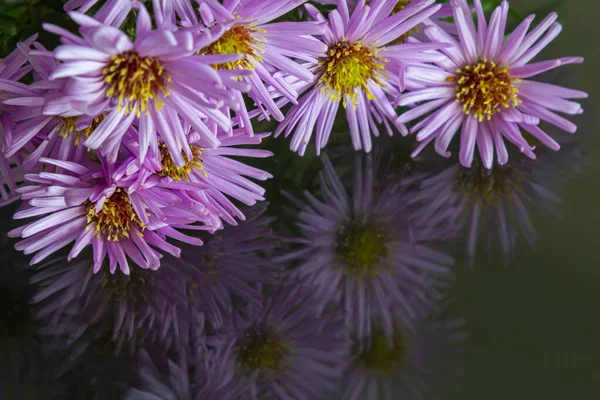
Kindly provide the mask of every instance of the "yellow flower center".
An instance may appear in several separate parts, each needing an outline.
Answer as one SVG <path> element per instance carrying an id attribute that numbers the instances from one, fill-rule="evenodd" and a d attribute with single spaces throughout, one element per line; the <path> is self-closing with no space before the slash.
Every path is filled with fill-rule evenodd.
<path id="1" fill-rule="evenodd" d="M 110 241 L 118 241 L 123 238 L 129 238 L 129 231 L 136 225 L 143 229 L 145 226 L 139 219 L 132 205 L 128 195 L 119 188 L 110 196 L 104 202 L 102 208 L 98 213 L 95 213 L 95 203 L 86 200 L 87 210 L 88 210 L 87 219 L 88 224 L 92 223 L 98 237 L 104 236 Z"/>
<path id="2" fill-rule="evenodd" d="M 338 233 L 335 248 L 336 259 L 344 274 L 361 278 L 367 276 L 373 276 L 378 274 L 381 268 L 381 261 L 390 255 L 386 246 L 387 238 L 385 232 L 372 223 L 358 222 L 354 221 L 342 226 Z"/>
<path id="3" fill-rule="evenodd" d="M 346 108 L 346 96 L 350 96 L 353 105 L 356 106 L 356 89 L 360 89 L 366 93 L 369 99 L 374 99 L 368 88 L 369 80 L 377 84 L 383 85 L 380 79 L 380 74 L 384 67 L 386 60 L 378 57 L 378 49 L 365 46 L 359 42 L 351 43 L 342 41 L 330 46 L 326 58 L 319 63 L 320 71 L 320 75 L 319 84 L 324 91 L 328 90 L 330 94 L 330 98 L 337 101 L 342 99 Z"/>
<path id="4" fill-rule="evenodd" d="M 237 69 L 254 70 L 254 62 L 261 62 L 263 58 L 258 55 L 263 52 L 264 43 L 257 40 L 254 35 L 265 32 L 264 30 L 250 27 L 249 25 L 240 25 L 233 26 L 222 35 L 218 40 L 207 47 L 198 52 L 202 55 L 227 54 L 243 54 L 244 57 L 235 61 L 214 65 L 215 69 Z"/>
<path id="5" fill-rule="evenodd" d="M 171 81 L 171 77 L 167 73 L 159 60 L 153 57 L 140 57 L 136 52 L 126 52 L 119 55 L 113 55 L 110 62 L 103 71 L 104 79 L 109 87 L 105 96 L 114 99 L 118 104 L 118 111 L 124 108 L 128 113 L 135 109 L 138 118 L 142 111 L 147 112 L 148 102 L 153 100 L 159 110 L 163 104 L 160 98 L 161 93 L 165 98 L 170 93 L 168 85 Z"/>
<path id="6" fill-rule="evenodd" d="M 493 114 L 500 112 L 504 108 L 515 107 L 522 101 L 518 99 L 518 89 L 512 85 L 515 82 L 519 82 L 519 79 L 512 79 L 507 66 L 498 65 L 493 61 L 489 61 L 484 59 L 473 65 L 468 65 L 461 69 L 457 69 L 458 77 L 452 76 L 445 79 L 449 82 L 456 82 L 456 101 L 462 103 L 464 112 L 468 115 L 472 114 L 480 123 L 484 118 L 490 120 Z"/>
<path id="7" fill-rule="evenodd" d="M 75 144 L 79 145 L 80 138 L 82 135 L 87 138 L 91 135 L 91 134 L 105 118 L 106 114 L 102 114 L 92 120 L 89 126 L 85 128 L 80 130 L 76 130 L 76 124 L 79 117 L 60 117 L 59 134 L 65 139 L 74 134 L 75 140 Z"/>
<path id="8" fill-rule="evenodd" d="M 250 370 L 259 370 L 272 373 L 281 371 L 283 361 L 287 353 L 286 347 L 280 338 L 273 332 L 266 331 L 257 327 L 253 326 L 246 331 L 240 341 L 237 348 L 237 361 L 239 366 L 247 368 Z"/>
<path id="9" fill-rule="evenodd" d="M 203 152 L 202 147 L 192 144 L 190 146 L 193 156 L 191 160 L 187 158 L 186 154 L 182 152 L 185 163 L 184 167 L 179 167 L 174 163 L 171 155 L 166 145 L 163 142 L 159 143 L 159 147 L 161 154 L 161 161 L 163 168 L 157 173 L 161 177 L 169 177 L 180 182 L 182 180 L 189 181 L 190 174 L 195 170 L 199 170 L 206 178 L 208 176 L 203 167 L 203 162 L 200 158 Z"/>

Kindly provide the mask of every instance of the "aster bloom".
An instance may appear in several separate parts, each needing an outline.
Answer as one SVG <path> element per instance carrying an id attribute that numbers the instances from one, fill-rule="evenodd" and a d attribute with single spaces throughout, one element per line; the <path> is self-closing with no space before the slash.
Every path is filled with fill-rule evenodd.
<path id="1" fill-rule="evenodd" d="M 139 129 L 140 160 L 144 160 L 149 147 L 158 155 L 158 142 L 162 141 L 167 146 L 175 164 L 180 167 L 184 165 L 184 154 L 190 159 L 194 156 L 185 136 L 184 126 L 192 126 L 213 148 L 219 144 L 213 131 L 207 127 L 208 122 L 225 130 L 231 129 L 231 121 L 218 108 L 224 105 L 237 110 L 239 103 L 238 95 L 226 85 L 235 85 L 236 89 L 245 89 L 231 74 L 223 74 L 213 69 L 210 64 L 230 61 L 239 56 L 206 56 L 196 55 L 196 51 L 214 42 L 225 29 L 221 26 L 195 35 L 186 30 L 152 29 L 152 22 L 147 11 L 141 4 L 137 4 L 138 14 L 136 29 L 136 39 L 132 42 L 126 33 L 75 11 L 68 14 L 80 25 L 81 38 L 53 25 L 45 25 L 46 30 L 60 35 L 64 44 L 54 49 L 53 56 L 62 62 L 51 75 L 51 79 L 67 78 L 64 96 L 44 104 L 44 113 L 63 116 L 107 114 L 105 118 L 83 144 L 92 149 L 99 149 L 112 163 L 116 159 L 123 135 L 135 120 Z"/>
<path id="2" fill-rule="evenodd" d="M 297 93 L 283 78 L 289 75 L 303 82 L 311 82 L 315 77 L 305 66 L 298 64 L 297 60 L 308 62 L 318 57 L 324 57 L 327 46 L 312 36 L 325 33 L 325 29 L 316 21 L 296 22 L 272 22 L 302 4 L 307 0 L 243 0 L 233 2 L 226 2 L 222 5 L 228 13 L 224 13 L 219 4 L 217 11 L 211 2 L 201 2 L 201 24 L 209 27 L 226 24 L 228 28 L 218 40 L 198 52 L 202 54 L 211 55 L 242 54 L 243 58 L 213 65 L 216 69 L 228 71 L 240 69 L 250 71 L 249 75 L 243 78 L 250 88 L 248 95 L 254 102 L 258 110 L 251 115 L 261 114 L 267 120 L 271 115 L 278 121 L 282 121 L 285 117 L 272 98 L 276 94 L 296 103 Z M 252 135 L 253 130 L 248 111 L 243 105 L 237 112 L 235 123 Z M 244 101 L 240 96 L 240 105 Z M 267 87 L 273 88 L 270 93 Z"/>
<path id="3" fill-rule="evenodd" d="M 315 145 L 318 153 L 327 143 L 340 103 L 344 106 L 354 148 L 369 152 L 372 148 L 371 135 L 379 136 L 378 124 L 383 124 L 390 136 L 393 132 L 391 124 L 405 135 L 408 131 L 399 120 L 392 102 L 404 87 L 404 63 L 415 61 L 430 61 L 442 58 L 437 55 L 432 55 L 427 51 L 440 47 L 438 43 L 388 45 L 437 12 L 440 7 L 431 0 L 419 1 L 411 4 L 396 14 L 391 15 L 397 1 L 375 0 L 368 7 L 362 1 L 350 14 L 346 0 L 339 0 L 337 9 L 330 12 L 328 20 L 310 4 L 305 7 L 314 19 L 326 26 L 326 32 L 322 37 L 328 48 L 326 56 L 304 65 L 315 74 L 315 82 L 303 83 L 290 79 L 290 83 L 303 97 L 287 112 L 286 119 L 276 128 L 275 137 L 282 133 L 287 137 L 294 132 L 290 147 L 303 155 L 315 129 L 316 131 Z M 282 105 L 288 102 L 283 99 L 277 103 Z"/>
<path id="4" fill-rule="evenodd" d="M 465 251 L 471 264 L 475 261 L 478 244 L 484 243 L 487 253 L 494 249 L 500 250 L 508 261 L 515 252 L 518 240 L 521 235 L 530 245 L 535 245 L 537 234 L 533 217 L 538 214 L 556 220 L 562 219 L 559 207 L 562 201 L 558 188 L 572 180 L 574 172 L 581 163 L 581 156 L 576 145 L 563 143 L 564 151 L 555 156 L 543 153 L 539 160 L 511 160 L 505 165 L 488 170 L 478 162 L 470 169 L 455 165 L 436 170 L 420 182 L 420 191 L 411 201 L 421 204 L 418 217 L 453 225 L 465 238 Z"/>
<path id="5" fill-rule="evenodd" d="M 240 315 L 234 315 L 232 328 L 221 336 L 207 337 L 207 344 L 219 351 L 221 360 L 233 360 L 232 366 L 238 380 L 247 379 L 250 383 L 246 398 L 293 399 L 321 398 L 334 389 L 336 380 L 341 376 L 341 368 L 345 362 L 348 344 L 337 313 L 317 317 L 317 305 L 313 300 L 309 289 L 296 284 L 285 284 L 270 296 L 264 295 L 262 305 L 249 304 Z M 305 380 L 310 375 L 310 381 Z"/>
<path id="6" fill-rule="evenodd" d="M 279 283 L 277 271 L 271 258 L 276 244 L 276 240 L 269 226 L 273 219 L 262 215 L 267 207 L 256 206 L 248 210 L 248 220 L 235 227 L 228 227 L 210 236 L 202 236 L 205 245 L 199 247 L 186 246 L 182 248 L 182 255 L 180 259 L 168 256 L 163 260 L 161 268 L 169 268 L 177 270 L 184 270 L 189 277 L 187 284 L 187 294 L 191 309 L 203 314 L 209 327 L 216 330 L 222 328 L 235 305 L 250 304 L 259 305 L 262 297 L 260 291 L 256 288 L 257 284 L 273 286 Z"/>
<path id="7" fill-rule="evenodd" d="M 159 188 L 129 193 L 128 188 L 112 178 L 115 166 L 100 158 L 97 162 L 86 159 L 75 162 L 41 158 L 41 162 L 51 167 L 61 167 L 63 172 L 42 172 L 25 176 L 31 185 L 19 189 L 26 206 L 14 215 L 15 219 L 34 217 L 39 219 L 9 232 L 9 237 L 23 237 L 15 246 L 27 254 L 37 252 L 30 264 L 36 264 L 73 241 L 74 245 L 69 253 L 69 260 L 76 257 L 90 243 L 94 251 L 94 273 L 99 271 L 107 254 L 111 273 L 115 272 L 117 265 L 126 275 L 130 272 L 128 257 L 141 268 L 157 269 L 160 265 L 161 254 L 155 248 L 179 257 L 180 250 L 164 239 L 168 237 L 198 245 L 203 244 L 197 239 L 180 233 L 174 228 L 183 227 L 190 229 L 213 229 L 191 224 L 203 219 L 210 224 L 210 214 L 201 215 L 187 207 L 179 197 Z"/>
<path id="8" fill-rule="evenodd" d="M 185 164 L 180 167 L 175 165 L 165 143 L 159 142 L 159 154 L 151 154 L 140 167 L 134 161 L 124 173 L 130 174 L 137 171 L 137 181 L 132 184 L 132 188 L 147 188 L 156 187 L 172 191 L 190 204 L 199 204 L 217 218 L 233 225 L 237 224 L 236 218 L 244 221 L 245 215 L 230 199 L 234 199 L 248 206 L 252 206 L 264 199 L 265 189 L 248 178 L 263 181 L 273 177 L 269 173 L 247 165 L 229 156 L 248 158 L 263 158 L 273 156 L 269 151 L 241 146 L 257 146 L 268 134 L 259 133 L 250 138 L 244 130 L 236 129 L 230 134 L 219 129 L 216 136 L 221 144 L 216 148 L 210 148 L 210 142 L 194 131 L 185 136 L 193 153 L 191 159 L 184 155 Z M 133 143 L 130 147 L 135 161 L 138 157 L 139 146 Z M 221 226 L 220 220 L 214 225 Z M 138 134 L 133 134 L 134 141 Z"/>
<path id="9" fill-rule="evenodd" d="M 460 318 L 453 318 L 440 314 L 435 314 L 413 321 L 410 327 L 394 320 L 394 333 L 390 339 L 375 321 L 371 335 L 365 338 L 355 338 L 353 341 L 351 361 L 346 368 L 338 396 L 344 400 L 373 399 L 390 400 L 399 398 L 408 399 L 421 399 L 431 394 L 433 385 L 439 381 L 441 370 L 449 370 L 456 371 L 460 355 L 460 349 L 468 336 L 465 330 L 465 321 Z"/>
<path id="10" fill-rule="evenodd" d="M 392 322 L 394 318 L 409 320 L 418 316 L 423 308 L 428 307 L 440 296 L 439 289 L 452 276 L 449 268 L 453 263 L 453 259 L 447 255 L 427 246 L 426 241 L 438 239 L 436 231 L 425 221 L 412 222 L 410 218 L 417 210 L 408 204 L 414 194 L 409 189 L 398 184 L 398 178 L 382 182 L 375 179 L 376 163 L 369 157 L 363 162 L 362 157 L 357 156 L 352 179 L 353 186 L 348 194 L 328 159 L 324 160 L 321 181 L 322 200 L 305 192 L 306 202 L 292 199 L 299 209 L 297 226 L 302 230 L 301 236 L 292 240 L 299 248 L 283 256 L 283 260 L 296 262 L 292 273 L 304 280 L 314 288 L 314 296 L 324 307 L 329 304 L 336 304 L 345 312 L 345 325 L 351 328 L 357 337 L 365 337 L 370 334 L 371 320 L 378 317 L 381 321 L 384 332 L 390 336 L 393 332 Z"/>
<path id="11" fill-rule="evenodd" d="M 19 93 L 7 102 L 17 104 L 9 106 L 12 125 L 9 133 L 5 135 L 6 154 L 10 156 L 25 173 L 37 173 L 42 167 L 38 161 L 43 157 L 66 161 L 81 159 L 87 150 L 82 143 L 105 118 L 105 114 L 94 116 L 83 115 L 70 117 L 48 116 L 43 114 L 43 109 L 47 99 L 53 99 L 61 95 L 66 79 L 50 81 L 49 77 L 58 64 L 54 59 L 38 54 L 47 51 L 42 45 L 36 42 L 29 44 L 25 42 L 17 45 L 20 52 L 28 61 L 31 66 L 34 83 L 28 86 L 23 85 L 19 86 Z M 62 168 L 57 167 L 55 172 L 62 172 Z"/>
<path id="12" fill-rule="evenodd" d="M 558 115 L 554 111 L 569 114 L 579 114 L 583 112 L 580 104 L 566 99 L 587 98 L 587 93 L 527 79 L 562 65 L 584 62 L 582 57 L 572 57 L 529 63 L 561 32 L 561 25 L 556 23 L 557 15 L 553 12 L 531 31 L 527 32 L 535 16 L 528 16 L 505 40 L 505 30 L 509 6 L 506 0 L 494 11 L 488 26 L 480 0 L 475 0 L 477 19 L 477 29 L 471 17 L 465 0 L 455 0 L 451 3 L 459 37 L 457 41 L 432 22 L 426 22 L 425 34 L 433 41 L 442 41 L 455 45 L 439 50 L 449 58 L 433 66 L 427 65 L 408 67 L 407 73 L 417 84 L 416 89 L 399 97 L 398 104 L 403 105 L 418 105 L 400 117 L 400 121 L 406 123 L 424 115 L 429 115 L 410 129 L 421 143 L 414 153 L 418 154 L 426 145 L 435 139 L 435 150 L 442 155 L 449 158 L 448 146 L 460 128 L 460 163 L 466 167 L 472 166 L 476 145 L 485 168 L 491 168 L 494 162 L 494 150 L 499 164 L 506 164 L 508 157 L 505 139 L 512 143 L 529 158 L 535 158 L 534 148 L 523 135 L 523 130 L 547 147 L 557 151 L 560 145 L 538 126 L 541 119 L 570 133 L 577 131 L 575 124 Z"/>

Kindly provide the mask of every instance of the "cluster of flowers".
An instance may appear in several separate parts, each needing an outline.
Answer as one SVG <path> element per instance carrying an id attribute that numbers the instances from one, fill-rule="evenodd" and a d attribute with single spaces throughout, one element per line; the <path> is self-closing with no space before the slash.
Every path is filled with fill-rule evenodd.
<path id="1" fill-rule="evenodd" d="M 392 173 L 377 148 L 373 155 L 356 154 L 351 174 L 337 173 L 327 158 L 324 162 L 319 195 L 306 194 L 306 201 L 289 196 L 299 209 L 294 220 L 302 234 L 278 247 L 279 238 L 269 228 L 274 219 L 263 215 L 266 203 L 246 210 L 248 220 L 213 234 L 201 233 L 205 246 L 184 248 L 180 259 L 166 254 L 158 271 L 133 269 L 128 277 L 105 270 L 93 274 L 90 257 L 82 256 L 69 266 L 62 257 L 44 263 L 31 275 L 32 296 L 24 304 L 33 304 L 43 343 L 64 344 L 49 351 L 56 363 L 50 374 L 56 381 L 67 380 L 74 369 L 81 370 L 98 398 L 151 399 L 301 399 L 312 398 L 368 399 L 418 398 L 449 362 L 455 362 L 466 335 L 462 318 L 447 317 L 444 297 L 454 259 L 434 248 L 435 241 L 448 238 L 446 230 L 426 225 L 433 219 L 412 217 L 420 207 L 409 203 L 419 185 L 402 173 Z"/>
<path id="2" fill-rule="evenodd" d="M 435 151 L 449 158 L 449 145 L 460 129 L 460 163 L 470 168 L 477 148 L 485 168 L 508 162 L 507 140 L 529 158 L 536 158 L 527 136 L 557 151 L 560 146 L 538 126 L 542 120 L 572 133 L 577 126 L 554 112 L 581 114 L 581 105 L 568 99 L 586 97 L 586 93 L 530 80 L 533 76 L 562 65 L 583 62 L 576 57 L 529 63 L 561 30 L 554 12 L 529 31 L 534 16 L 526 18 L 511 34 L 505 34 L 509 8 L 505 0 L 494 11 L 488 24 L 480 0 L 470 7 L 466 0 L 452 0 L 442 7 L 433 0 L 339 0 L 327 17 L 310 4 L 304 4 L 308 22 L 273 22 L 303 4 L 306 0 L 197 0 L 152 0 L 152 13 L 138 0 L 109 0 L 99 5 L 97 0 L 70 0 L 65 7 L 79 27 L 79 35 L 47 23 L 43 29 L 59 36 L 61 44 L 50 52 L 32 38 L 24 42 L 0 64 L 1 166 L 3 203 L 18 193 L 25 204 L 14 217 L 38 219 L 11 232 L 10 236 L 24 238 L 16 245 L 37 263 L 74 241 L 69 260 L 91 244 L 94 252 L 94 271 L 99 271 L 107 255 L 111 273 L 118 268 L 128 275 L 130 261 L 145 269 L 157 269 L 165 252 L 179 257 L 180 249 L 167 241 L 173 239 L 201 246 L 201 240 L 180 230 L 216 231 L 245 217 L 233 201 L 251 205 L 263 199 L 264 190 L 250 179 L 265 180 L 271 174 L 245 165 L 228 156 L 266 157 L 272 154 L 263 150 L 237 147 L 258 144 L 269 134 L 253 132 L 252 119 L 274 119 L 280 123 L 273 134 L 292 135 L 290 148 L 303 155 L 314 133 L 317 152 L 326 146 L 341 104 L 345 112 L 354 149 L 369 151 L 381 127 L 388 133 L 415 134 L 419 143 L 413 157 L 435 139 Z M 424 117 L 409 130 L 405 124 Z M 17 189 L 16 181 L 23 179 L 27 184 Z M 135 28 L 124 28 L 133 17 Z"/>

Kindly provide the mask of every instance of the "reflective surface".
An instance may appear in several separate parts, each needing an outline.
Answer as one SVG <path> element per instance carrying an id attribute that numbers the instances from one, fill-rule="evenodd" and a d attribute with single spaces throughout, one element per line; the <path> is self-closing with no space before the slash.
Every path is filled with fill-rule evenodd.
<path id="1" fill-rule="evenodd" d="M 552 76 L 591 93 L 576 137 L 560 134 L 562 150 L 558 153 L 540 151 L 537 161 L 525 160 L 513 153 L 509 165 L 486 172 L 478 164 L 468 171 L 458 166 L 455 159 L 443 160 L 425 153 L 415 162 L 408 158 L 412 141 L 401 138 L 381 138 L 371 155 L 358 154 L 343 145 L 347 135 L 340 126 L 325 157 L 296 157 L 282 140 L 271 140 L 267 146 L 278 155 L 260 166 L 274 173 L 275 179 L 267 183 L 268 202 L 248 211 L 248 220 L 205 240 L 205 247 L 184 249 L 182 259 L 168 259 L 157 273 L 134 270 L 129 278 L 92 273 L 88 253 L 69 263 L 60 256 L 36 269 L 28 268 L 29 258 L 13 250 L 14 241 L 6 239 L 16 204 L 1 208 L 0 331 L 0 398 L 39 399 L 189 399 L 270 398 L 274 392 L 291 398 L 354 399 L 597 399 L 600 395 L 597 385 L 600 329 L 597 317 L 600 277 L 597 228 L 600 222 L 597 204 L 599 164 L 594 99 L 598 93 L 598 49 L 593 43 L 599 32 L 590 1 L 576 0 L 556 6 L 553 1 L 513 1 L 522 14 L 546 5 L 557 9 L 566 28 L 545 56 L 583 55 L 587 58 L 579 76 Z"/>

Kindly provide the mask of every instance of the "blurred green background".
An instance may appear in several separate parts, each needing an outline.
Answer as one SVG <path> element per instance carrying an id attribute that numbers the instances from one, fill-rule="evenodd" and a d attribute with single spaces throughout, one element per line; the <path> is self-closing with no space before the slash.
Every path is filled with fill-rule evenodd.
<path id="1" fill-rule="evenodd" d="M 600 399 L 600 325 L 597 308 L 600 303 L 600 255 L 598 230 L 600 223 L 599 199 L 600 149 L 596 125 L 597 111 L 596 100 L 600 94 L 600 22 L 597 12 L 600 8 L 597 0 L 514 0 L 510 4 L 521 16 L 536 12 L 540 20 L 551 10 L 557 10 L 564 32 L 543 52 L 544 58 L 583 56 L 586 60 L 582 66 L 568 66 L 563 71 L 570 86 L 587 91 L 591 97 L 582 101 L 587 113 L 575 119 L 580 127 L 576 136 L 588 153 L 583 172 L 563 190 L 562 221 L 547 217 L 533 218 L 539 239 L 534 250 L 526 243 L 518 244 L 515 260 L 507 265 L 500 252 L 488 254 L 491 261 L 470 266 L 460 261 L 456 269 L 456 281 L 452 290 L 454 314 L 467 318 L 470 336 L 461 366 L 465 371 L 455 384 L 457 390 L 438 396 L 442 399 L 503 399 L 591 400 Z M 31 33 L 44 21 L 67 23 L 60 9 L 63 1 L 47 0 L 0 0 L 0 53 L 4 54 L 13 47 L 17 37 L 22 39 Z M 279 149 L 286 146 L 276 140 Z M 290 154 L 286 154 L 282 160 L 290 160 Z"/>
<path id="2" fill-rule="evenodd" d="M 492 262 L 471 267 L 460 264 L 456 270 L 456 281 L 453 292 L 456 302 L 456 314 L 466 317 L 471 335 L 465 357 L 463 378 L 458 391 L 441 398 L 456 399 L 519 400 L 534 399 L 591 400 L 600 399 L 600 322 L 598 310 L 600 303 L 600 256 L 598 234 L 600 223 L 599 199 L 600 151 L 596 122 L 598 113 L 597 100 L 600 94 L 600 22 L 598 18 L 600 3 L 594 0 L 513 0 L 510 5 L 522 15 L 536 14 L 538 19 L 546 15 L 538 10 L 557 10 L 563 32 L 542 54 L 544 59 L 568 56 L 584 56 L 586 61 L 583 65 L 564 68 L 569 86 L 589 92 L 590 97 L 582 102 L 586 114 L 575 119 L 580 126 L 576 136 L 588 153 L 583 172 L 565 189 L 561 209 L 564 219 L 557 221 L 547 217 L 533 220 L 539 235 L 536 250 L 525 244 L 517 246 L 516 260 L 507 266 L 500 255 L 491 254 Z"/>

